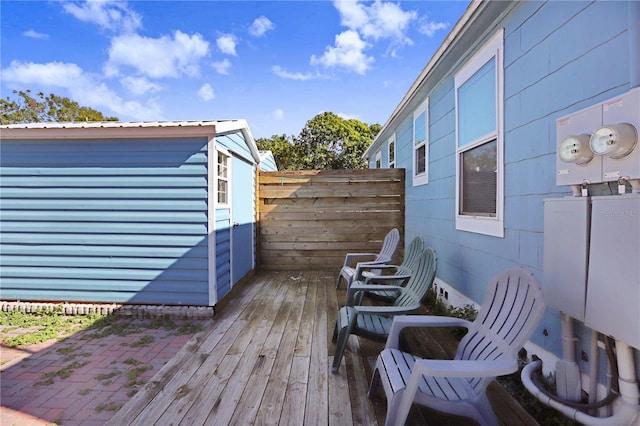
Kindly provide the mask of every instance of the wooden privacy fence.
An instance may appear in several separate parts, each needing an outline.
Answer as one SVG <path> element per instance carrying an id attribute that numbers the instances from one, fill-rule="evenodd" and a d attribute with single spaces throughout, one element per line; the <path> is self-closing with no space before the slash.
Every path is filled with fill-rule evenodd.
<path id="1" fill-rule="evenodd" d="M 405 169 L 365 169 L 358 170 L 296 171 L 258 172 L 258 195 L 257 204 L 259 268 L 263 270 L 303 270 L 338 269 L 342 266 L 345 254 L 349 252 L 379 252 L 384 236 L 394 227 L 400 231 L 401 237 L 394 261 L 401 261 L 403 249 L 405 190 Z"/>

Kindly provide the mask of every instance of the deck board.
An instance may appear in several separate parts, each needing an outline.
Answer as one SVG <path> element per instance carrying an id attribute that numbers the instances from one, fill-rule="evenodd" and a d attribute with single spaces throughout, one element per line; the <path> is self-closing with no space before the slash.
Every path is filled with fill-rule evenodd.
<path id="1" fill-rule="evenodd" d="M 207 325 L 203 331 L 195 335 L 110 421 L 109 425 L 183 425 L 187 426 L 241 424 L 276 425 L 383 425 L 387 403 L 380 389 L 372 401 L 366 397 L 375 357 L 385 345 L 351 336 L 338 375 L 330 374 L 335 346 L 331 341 L 338 307 L 345 303 L 345 289 L 335 290 L 336 273 L 324 271 L 299 272 L 261 272 L 245 283 Z M 426 357 L 451 357 L 455 350 L 455 341 L 450 334 L 441 330 L 410 332 L 405 337 L 402 343 Z M 494 382 L 489 388 L 489 396 L 502 425 L 530 425 L 536 423 L 510 396 L 499 384 Z M 413 406 L 407 425 L 473 425 L 474 421 L 452 416 Z"/>

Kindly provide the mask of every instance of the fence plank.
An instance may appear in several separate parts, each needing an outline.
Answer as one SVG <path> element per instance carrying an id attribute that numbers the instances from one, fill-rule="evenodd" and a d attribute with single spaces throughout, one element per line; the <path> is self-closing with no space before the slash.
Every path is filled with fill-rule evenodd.
<path id="1" fill-rule="evenodd" d="M 379 252 L 384 236 L 392 228 L 398 228 L 404 237 L 405 169 L 365 169 L 360 170 L 295 171 L 258 172 L 257 222 L 258 226 L 259 268 L 269 270 L 314 270 L 341 267 L 345 254 L 349 252 Z M 404 244 L 401 239 L 395 260 L 400 261 Z"/>

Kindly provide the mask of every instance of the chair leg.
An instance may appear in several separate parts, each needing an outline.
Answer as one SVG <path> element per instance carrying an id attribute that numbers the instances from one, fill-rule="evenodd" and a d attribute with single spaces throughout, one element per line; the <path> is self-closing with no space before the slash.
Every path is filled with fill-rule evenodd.
<path id="1" fill-rule="evenodd" d="M 380 373 L 377 367 L 376 365 L 372 377 L 371 382 L 367 396 L 371 400 L 374 396 L 381 379 L 380 378 Z"/>
<path id="2" fill-rule="evenodd" d="M 478 415 L 474 415 L 473 417 L 480 425 L 485 426 L 496 426 L 499 424 L 497 418 L 485 393 L 484 395 L 479 398 L 474 405 L 477 411 Z"/>
<path id="3" fill-rule="evenodd" d="M 332 343 L 336 343 L 339 331 L 339 316 L 336 320 L 336 323 L 334 327 L 334 330 L 332 338 Z"/>
<path id="4" fill-rule="evenodd" d="M 334 341 L 336 342 L 336 346 L 332 368 L 332 373 L 338 373 L 341 361 L 348 342 L 348 339 L 355 324 L 357 316 L 357 314 L 353 308 L 345 307 L 341 307 L 338 313 L 336 321 L 336 326 L 334 330 Z"/>
<path id="5" fill-rule="evenodd" d="M 339 370 L 340 365 L 347 343 L 349 337 L 348 326 L 343 326 L 338 333 L 338 335 L 332 368 L 332 373 L 337 374 Z"/>

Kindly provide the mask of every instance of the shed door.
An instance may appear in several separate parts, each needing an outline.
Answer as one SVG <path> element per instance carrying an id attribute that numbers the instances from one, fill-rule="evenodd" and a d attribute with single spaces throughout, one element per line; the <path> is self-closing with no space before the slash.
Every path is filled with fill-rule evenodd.
<path id="1" fill-rule="evenodd" d="M 255 218 L 255 171 L 254 166 L 241 158 L 234 155 L 232 171 L 232 208 L 231 212 L 232 220 L 232 283 L 235 284 L 253 269 L 255 248 L 255 230 L 254 226 Z"/>

